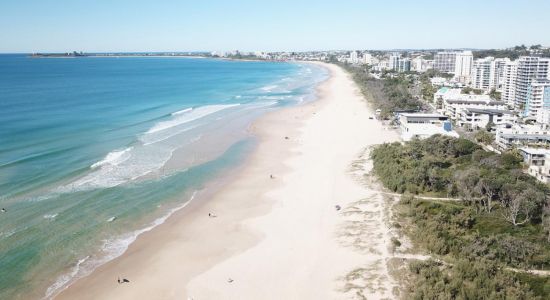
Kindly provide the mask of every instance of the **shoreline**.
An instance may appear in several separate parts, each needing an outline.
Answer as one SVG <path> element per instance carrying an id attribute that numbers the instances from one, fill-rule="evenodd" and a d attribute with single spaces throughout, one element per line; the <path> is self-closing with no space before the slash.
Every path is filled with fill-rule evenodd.
<path id="1" fill-rule="evenodd" d="M 77 281 L 59 294 L 55 299 L 133 299 L 139 297 L 168 299 L 190 297 L 201 299 L 237 298 L 250 299 L 263 295 L 275 285 L 271 280 L 276 280 L 279 295 L 272 295 L 273 300 L 282 296 L 331 299 L 338 295 L 332 283 L 326 289 L 319 289 L 320 284 L 333 282 L 335 277 L 345 274 L 346 270 L 359 264 L 362 256 L 341 245 L 330 230 L 338 225 L 340 215 L 334 212 L 334 205 L 345 205 L 347 201 L 335 202 L 338 193 L 345 192 L 348 202 L 368 192 L 347 174 L 348 165 L 366 145 L 393 140 L 392 134 L 381 133 L 382 124 L 367 118 L 372 112 L 347 74 L 337 66 L 321 64 L 330 70 L 330 78 L 317 86 L 317 100 L 308 103 L 271 112 L 252 123 L 251 129 L 259 143 L 232 179 L 207 200 L 192 201 L 186 208 L 176 212 L 162 224 L 138 237 L 123 255 L 97 268 L 92 274 Z M 310 247 L 326 248 L 314 256 L 333 256 L 330 264 L 322 263 L 325 272 L 308 286 L 298 287 L 278 276 L 290 270 L 281 263 L 288 259 L 308 260 L 306 255 L 315 250 Z M 298 257 L 289 253 L 275 255 L 264 248 L 275 240 L 275 247 L 284 246 L 284 242 L 303 251 Z M 269 276 L 262 286 L 255 285 L 263 276 L 255 276 L 249 268 L 259 263 L 268 265 L 261 268 Z M 314 207 L 321 210 L 312 212 L 313 223 L 320 220 L 322 226 L 300 226 L 300 214 L 308 215 Z M 306 238 L 306 242 L 293 239 L 289 241 L 280 236 L 287 226 L 295 229 L 297 237 Z M 296 273 L 298 283 L 320 271 L 313 264 L 310 270 L 306 269 Z M 333 181 L 332 194 L 318 194 L 319 184 L 326 180 Z M 287 203 L 289 198 L 299 198 L 309 194 L 324 200 L 321 207 L 311 199 Z M 307 236 L 320 229 L 330 229 L 316 237 L 317 244 L 307 245 Z M 322 172 L 323 178 L 303 178 L 303 185 L 291 180 L 286 177 L 313 176 Z M 355 137 L 369 128 L 377 137 Z M 319 163 L 329 156 L 328 167 L 311 165 L 313 159 Z M 117 277 L 130 279 L 130 284 L 117 285 Z M 352 98 L 349 103 L 340 103 L 334 98 Z M 299 168 L 299 164 L 306 164 L 306 174 Z M 285 211 L 285 205 L 297 207 L 291 211 Z M 216 214 L 217 218 L 208 218 L 210 212 Z M 335 125 L 332 129 L 330 120 L 334 117 Z M 349 122 L 362 118 L 358 124 Z M 338 265 L 344 256 L 346 263 Z M 274 258 L 271 266 L 267 257 Z M 233 271 L 223 270 L 229 266 Z M 316 147 L 327 147 L 316 151 Z M 325 131 L 329 137 L 322 136 Z M 327 144 L 319 143 L 326 140 Z"/>

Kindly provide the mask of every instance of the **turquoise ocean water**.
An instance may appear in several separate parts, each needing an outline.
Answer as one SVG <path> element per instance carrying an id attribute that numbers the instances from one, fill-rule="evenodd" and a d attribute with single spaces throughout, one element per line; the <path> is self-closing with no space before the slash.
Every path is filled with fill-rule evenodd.
<path id="1" fill-rule="evenodd" d="M 90 273 L 99 265 L 122 254 L 138 235 L 162 223 L 173 212 L 184 207 L 186 203 L 209 188 L 209 184 L 238 166 L 254 146 L 254 138 L 246 131 L 251 122 L 267 111 L 312 100 L 315 86 L 327 77 L 326 71 L 310 64 L 232 61 L 207 59 L 135 57 L 113 58 L 30 58 L 24 55 L 0 55 L 0 206 L 8 210 L 0 215 L 0 299 L 30 299 L 50 298 L 75 280 Z"/>

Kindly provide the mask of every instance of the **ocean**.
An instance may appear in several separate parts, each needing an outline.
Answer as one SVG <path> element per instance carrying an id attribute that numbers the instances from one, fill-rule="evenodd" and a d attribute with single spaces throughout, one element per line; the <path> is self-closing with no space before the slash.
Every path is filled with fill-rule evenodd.
<path id="1" fill-rule="evenodd" d="M 256 140 L 249 130 L 250 124 L 261 115 L 273 110 L 314 100 L 315 86 L 329 76 L 324 69 L 314 65 L 298 63 L 240 61 L 176 57 L 119 57 L 31 58 L 25 55 L 0 55 L 0 207 L 7 211 L 0 213 L 0 299 L 50 299 L 77 279 L 90 273 L 98 266 L 122 254 L 139 235 L 164 222 L 171 214 L 202 194 L 237 168 L 254 148 Z"/>

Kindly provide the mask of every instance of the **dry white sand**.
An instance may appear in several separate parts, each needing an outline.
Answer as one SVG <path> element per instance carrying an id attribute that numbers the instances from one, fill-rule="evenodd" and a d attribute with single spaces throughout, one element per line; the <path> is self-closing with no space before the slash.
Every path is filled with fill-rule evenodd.
<path id="1" fill-rule="evenodd" d="M 391 256 L 388 210 L 381 194 L 362 185 L 353 173 L 351 165 L 369 145 L 398 140 L 397 133 L 385 129 L 378 121 L 369 119 L 373 114 L 347 74 L 337 66 L 324 64 L 331 71 L 331 77 L 319 87 L 319 100 L 307 105 L 277 111 L 262 118 L 251 129 L 260 137 L 260 143 L 245 165 L 227 185 L 207 201 L 195 203 L 170 218 L 166 223 L 139 237 L 124 255 L 99 268 L 91 275 L 78 281 L 60 295 L 59 299 L 352 299 L 364 297 L 369 299 L 394 298 L 395 283 L 389 274 L 387 264 Z M 118 276 L 130 279 L 131 283 L 119 285 L 116 281 Z M 365 159 L 358 164 L 362 170 L 367 164 Z M 214 212 L 218 218 L 208 218 L 208 212 Z M 340 211 L 335 210 L 336 205 L 343 207 Z"/>

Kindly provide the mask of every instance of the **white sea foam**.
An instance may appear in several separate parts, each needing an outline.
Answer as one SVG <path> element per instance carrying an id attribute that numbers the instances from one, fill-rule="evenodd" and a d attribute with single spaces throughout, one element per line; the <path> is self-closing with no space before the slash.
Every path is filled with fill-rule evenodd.
<path id="1" fill-rule="evenodd" d="M 54 214 L 46 214 L 42 217 L 45 219 L 47 219 L 51 220 L 55 219 L 55 216 L 56 218 L 58 214 L 56 213 Z"/>
<path id="2" fill-rule="evenodd" d="M 165 121 L 160 122 L 147 131 L 147 134 L 158 132 L 196 120 L 225 109 L 233 107 L 240 105 L 241 104 L 230 104 L 226 105 L 210 105 L 199 107 L 195 109 L 175 115 L 172 119 Z"/>
<path id="3" fill-rule="evenodd" d="M 62 193 L 90 190 L 100 188 L 108 188 L 117 186 L 129 182 L 158 170 L 171 158 L 172 154 L 175 149 L 158 144 L 154 144 L 143 147 L 135 147 L 132 151 L 130 158 L 123 161 L 117 164 L 103 164 L 100 168 L 96 168 L 90 173 L 66 185 L 60 187 L 53 192 Z"/>
<path id="4" fill-rule="evenodd" d="M 58 278 L 47 290 L 43 299 L 51 299 L 67 288 L 78 279 L 88 276 L 98 267 L 122 255 L 135 240 L 142 234 L 149 231 L 162 224 L 172 215 L 176 212 L 182 209 L 192 202 L 196 196 L 197 192 L 195 190 L 189 200 L 189 201 L 168 211 L 168 213 L 163 216 L 158 218 L 147 226 L 143 228 L 113 239 L 104 241 L 100 255 L 96 257 L 93 257 L 89 255 L 79 260 L 73 268 L 68 272 L 58 277 Z"/>
<path id="5" fill-rule="evenodd" d="M 134 148 L 132 147 L 128 147 L 128 148 L 121 150 L 116 150 L 111 152 L 106 155 L 104 159 L 91 165 L 91 169 L 107 165 L 117 165 L 123 162 L 128 159 L 131 156 L 130 151 Z"/>
<path id="6" fill-rule="evenodd" d="M 49 287 L 46 292 L 44 299 L 50 299 L 66 288 L 66 285 L 73 279 L 82 271 L 81 266 L 91 257 L 89 255 L 79 260 L 78 260 L 77 264 L 71 269 L 71 271 L 59 277 L 54 284 Z"/>
<path id="7" fill-rule="evenodd" d="M 268 92 L 273 90 L 277 88 L 279 86 L 277 85 L 267 85 L 269 86 L 265 86 L 261 88 L 261 90 L 266 91 Z"/>
<path id="8" fill-rule="evenodd" d="M 157 132 L 152 134 L 146 134 L 143 136 L 138 139 L 144 144 L 142 145 L 147 146 L 156 143 L 161 142 L 179 134 L 180 134 L 198 127 L 198 125 L 192 125 L 194 126 L 190 126 L 177 130 L 173 130 L 168 132 L 164 131 Z"/>
<path id="9" fill-rule="evenodd" d="M 6 231 L 4 231 L 0 232 L 0 238 L 7 238 L 13 235 L 16 231 L 13 229 L 12 230 Z"/>
<path id="10" fill-rule="evenodd" d="M 176 145 L 168 143 L 159 143 L 172 137 L 200 126 L 200 124 L 186 124 L 192 121 L 200 119 L 220 111 L 241 105 L 239 104 L 227 104 L 225 105 L 209 105 L 196 108 L 189 108 L 173 113 L 171 118 L 166 121 L 162 121 L 156 124 L 139 138 L 140 143 L 122 150 L 118 149 L 109 153 L 101 160 L 91 165 L 91 172 L 65 185 L 55 189 L 49 194 L 56 194 L 76 192 L 93 189 L 114 187 L 123 184 L 152 173 L 161 169 L 167 161 L 171 158 L 173 153 L 181 144 Z"/>
<path id="11" fill-rule="evenodd" d="M 193 110 L 193 108 L 188 108 L 178 111 L 175 112 L 171 114 L 173 116 L 183 114 L 189 112 Z"/>

